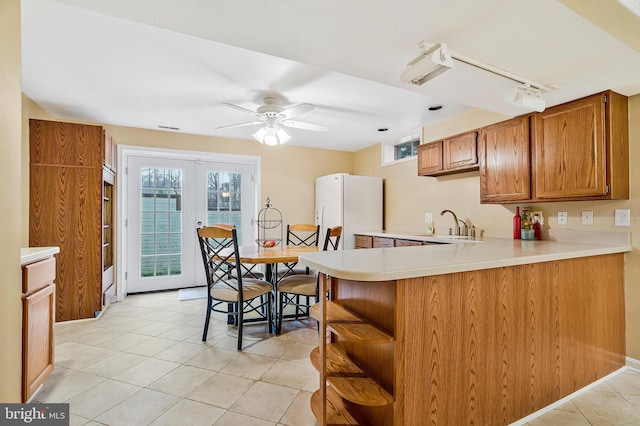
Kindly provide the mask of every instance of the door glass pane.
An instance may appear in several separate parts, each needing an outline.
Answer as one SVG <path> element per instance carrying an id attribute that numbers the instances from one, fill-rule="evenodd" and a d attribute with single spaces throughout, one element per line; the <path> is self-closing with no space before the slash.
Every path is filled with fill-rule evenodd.
<path id="1" fill-rule="evenodd" d="M 183 226 L 182 195 L 182 185 L 183 173 L 181 169 L 143 168 L 141 172 L 140 229 L 140 238 L 141 244 L 140 251 L 141 277 L 148 277 L 174 275 L 180 275 L 182 270 L 182 232 Z"/>
<path id="2" fill-rule="evenodd" d="M 207 225 L 219 223 L 235 225 L 237 230 L 239 241 L 242 241 L 242 177 L 241 173 L 237 173 L 224 171 L 207 171 Z"/>

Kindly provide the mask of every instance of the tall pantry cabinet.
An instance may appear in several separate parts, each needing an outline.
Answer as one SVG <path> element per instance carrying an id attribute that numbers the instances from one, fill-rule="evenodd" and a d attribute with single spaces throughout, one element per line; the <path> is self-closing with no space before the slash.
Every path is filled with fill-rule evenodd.
<path id="1" fill-rule="evenodd" d="M 57 246 L 61 248 L 57 257 L 56 280 L 56 321 L 63 321 L 95 317 L 115 297 L 113 237 L 115 181 L 115 143 L 101 126 L 57 122 L 31 119 L 29 123 L 30 141 L 30 181 L 29 246 Z"/>

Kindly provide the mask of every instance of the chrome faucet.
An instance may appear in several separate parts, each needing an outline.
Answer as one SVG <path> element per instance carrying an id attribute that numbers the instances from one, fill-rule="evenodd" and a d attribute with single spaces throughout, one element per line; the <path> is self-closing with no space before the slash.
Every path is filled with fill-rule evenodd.
<path id="1" fill-rule="evenodd" d="M 446 209 L 440 213 L 442 217 L 447 211 L 453 215 L 454 221 L 454 227 L 452 228 L 450 228 L 450 235 L 451 233 L 451 229 L 453 229 L 454 234 L 452 235 L 460 235 L 460 229 L 458 225 L 458 221 L 459 221 L 456 215 L 453 211 Z"/>
<path id="2" fill-rule="evenodd" d="M 459 221 L 462 225 L 460 226 L 460 230 L 459 235 L 466 236 L 468 236 L 468 227 L 466 223 L 462 220 L 459 220 Z"/>

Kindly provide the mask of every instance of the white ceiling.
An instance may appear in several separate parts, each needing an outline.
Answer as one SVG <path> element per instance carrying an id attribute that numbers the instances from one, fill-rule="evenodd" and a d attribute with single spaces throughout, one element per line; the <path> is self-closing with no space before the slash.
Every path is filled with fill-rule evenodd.
<path id="1" fill-rule="evenodd" d="M 223 105 L 227 101 L 255 111 L 266 95 L 275 94 L 283 98 L 285 107 L 310 102 L 317 108 L 295 119 L 329 126 L 329 133 L 289 129 L 292 145 L 354 151 L 379 142 L 393 142 L 419 128 L 478 107 L 511 116 L 528 112 L 511 106 L 502 98 L 516 83 L 457 62 L 451 70 L 417 88 L 400 82 L 399 77 L 408 62 L 419 55 L 418 42 L 445 42 L 452 51 L 543 84 L 554 84 L 559 88 L 542 96 L 550 106 L 609 88 L 626 95 L 640 94 L 640 53 L 555 0 L 463 0 L 453 1 L 429 0 L 236 0 L 232 1 L 170 0 L 22 0 L 23 92 L 57 118 L 154 129 L 163 126 L 177 127 L 185 133 L 249 139 L 255 127 L 215 130 L 219 127 L 254 120 L 251 116 Z M 446 107 L 435 113 L 425 109 L 435 103 Z M 383 134 L 376 130 L 382 127 L 390 129 Z"/>

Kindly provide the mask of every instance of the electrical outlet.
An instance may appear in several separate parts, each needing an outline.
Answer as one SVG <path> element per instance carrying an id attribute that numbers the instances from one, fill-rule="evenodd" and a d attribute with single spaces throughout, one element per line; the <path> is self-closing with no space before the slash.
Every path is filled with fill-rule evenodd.
<path id="1" fill-rule="evenodd" d="M 557 221 L 559 225 L 568 223 L 568 219 L 567 212 L 565 211 L 558 211 Z"/>
<path id="2" fill-rule="evenodd" d="M 615 209 L 615 226 L 626 226 L 626 227 L 630 226 L 630 209 Z"/>
<path id="3" fill-rule="evenodd" d="M 593 225 L 593 219 L 594 221 L 593 215 L 593 211 L 583 211 L 581 212 L 582 218 L 582 225 Z"/>
<path id="4" fill-rule="evenodd" d="M 433 218 L 432 213 L 428 213 L 430 212 L 426 213 L 425 214 L 425 222 L 433 222 Z"/>

